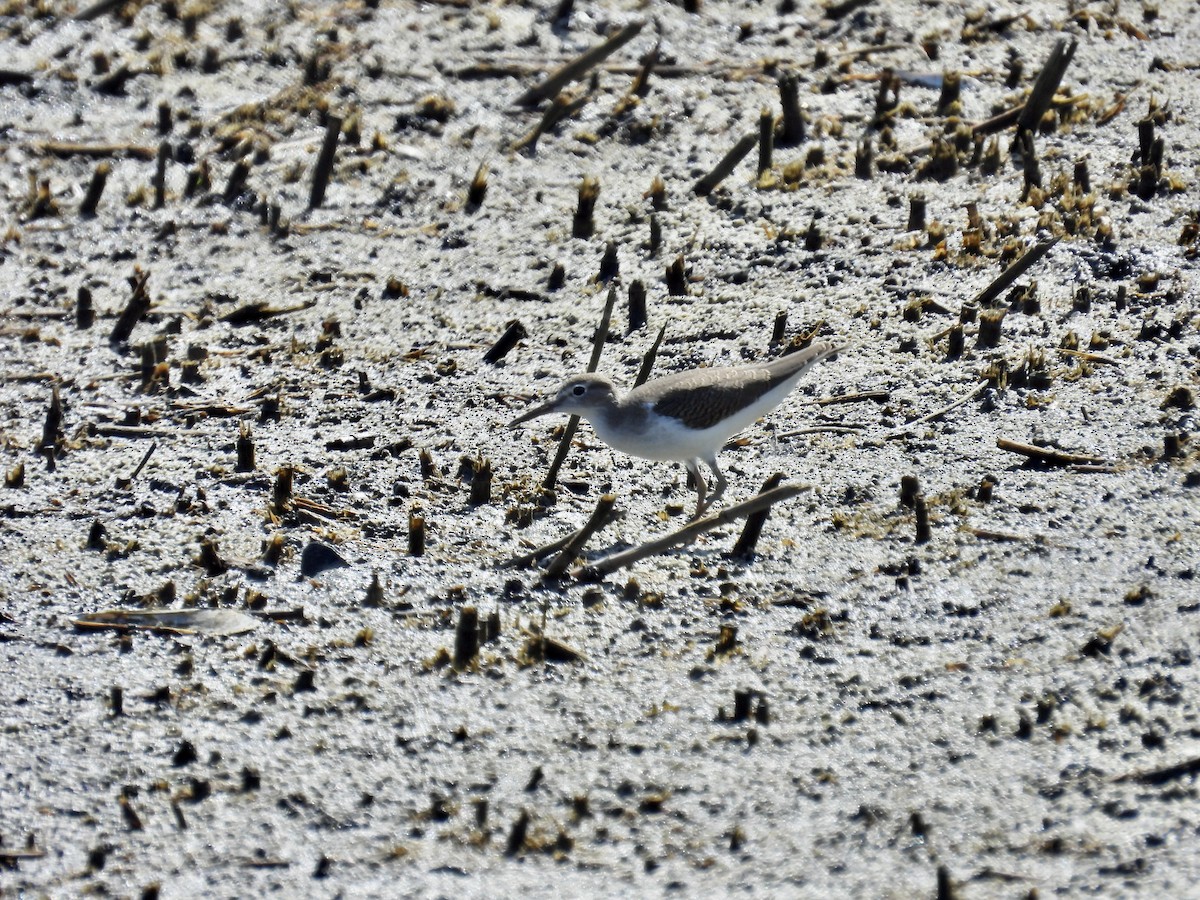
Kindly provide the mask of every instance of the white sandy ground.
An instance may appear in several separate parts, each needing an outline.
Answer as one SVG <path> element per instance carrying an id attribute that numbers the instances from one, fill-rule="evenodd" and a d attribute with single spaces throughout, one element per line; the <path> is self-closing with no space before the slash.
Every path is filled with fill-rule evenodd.
<path id="1" fill-rule="evenodd" d="M 941 866 L 956 897 L 1188 896 L 1199 879 L 1196 772 L 1121 780 L 1199 758 L 1200 518 L 1195 441 L 1165 460 L 1164 436 L 1195 430 L 1194 409 L 1163 404 L 1180 385 L 1199 391 L 1195 241 L 1178 243 L 1198 208 L 1198 26 L 1191 4 L 1140 5 L 1012 6 L 1010 26 L 963 38 L 972 5 L 878 1 L 834 23 L 814 5 L 704 3 L 696 16 L 668 4 L 579 5 L 568 31 L 552 30 L 543 5 L 383 4 L 374 12 L 356 4 L 213 4 L 190 42 L 158 5 L 88 23 L 8 9 L 0 19 L 0 68 L 33 74 L 33 86 L 0 86 L 0 377 L 4 471 L 24 464 L 24 485 L 0 491 L 2 854 L 36 851 L 0 869 L 3 895 L 137 894 L 157 884 L 163 896 L 692 896 L 905 897 L 933 895 Z M 587 551 L 636 544 L 680 524 L 691 502 L 681 467 L 627 459 L 582 430 L 549 513 L 518 529 L 509 514 L 528 505 L 554 451 L 553 421 L 510 432 L 502 424 L 585 362 L 606 290 L 593 282 L 607 240 L 619 246 L 621 301 L 600 368 L 628 384 L 660 325 L 668 326 L 657 372 L 766 356 L 775 314 L 787 311 L 789 337 L 810 329 L 853 344 L 721 459 L 736 503 L 776 471 L 812 489 L 772 511 L 752 563 L 726 559 L 736 526 L 596 584 L 542 588 L 535 572 L 497 569 L 502 560 L 578 528 L 606 489 L 624 514 Z M 1087 159 L 1098 213 L 1087 232 L 1064 238 L 1033 271 L 1041 310 L 1007 313 L 1000 347 L 947 360 L 944 332 L 1002 265 L 960 254 L 970 201 L 987 224 L 1030 246 L 1058 207 L 1022 205 L 1019 168 L 920 182 L 912 172 L 854 179 L 852 154 L 874 111 L 877 82 L 849 80 L 822 94 L 828 76 L 964 69 L 962 117 L 976 122 L 1019 100 L 1061 34 L 1080 42 L 1062 91 L 1076 98 L 1077 119 L 1037 138 L 1045 182 Z M 219 196 L 234 162 L 220 144 L 222 119 L 243 103 L 267 103 L 245 126 L 270 150 L 247 181 L 299 228 L 273 237 L 252 211 L 182 196 L 189 163 L 170 163 L 166 207 L 149 209 L 153 161 L 116 157 L 97 218 L 76 214 L 96 160 L 44 153 L 45 140 L 158 144 L 156 106 L 165 99 L 177 112 L 170 140 L 209 160 Z M 707 200 L 688 188 L 779 97 L 765 58 L 797 66 L 811 139 L 775 155 L 780 168 L 821 145 L 830 164 L 789 192 L 754 186 L 751 157 Z M 541 117 L 510 104 L 539 74 L 638 16 L 651 24 L 601 72 L 594 100 L 524 156 L 504 149 Z M 170 581 L 176 605 L 305 611 L 232 638 L 77 631 L 77 615 L 115 607 L 137 609 Z M 363 143 L 343 148 L 322 209 L 304 212 L 321 125 L 294 109 L 305 57 L 328 46 L 333 78 L 316 89 L 336 111 L 361 110 Z M 149 271 L 156 312 L 134 329 L 132 346 L 167 332 L 169 388 L 142 390 L 136 350 L 106 341 L 136 263 Z M 1175 188 L 1144 201 L 1125 192 L 1138 127 L 1152 101 L 1170 114 L 1157 129 Z M 500 613 L 504 630 L 467 673 L 436 664 L 464 604 Z M 1031 353 L 1044 355 L 1049 386 L 996 388 L 899 439 L 885 433 L 967 394 L 999 359 L 1015 371 Z M 996 439 L 1050 443 L 1111 462 L 1111 472 L 1028 468 Z M 894 133 L 901 149 L 923 145 L 937 129 L 936 92 L 906 85 Z M 667 71 L 610 135 L 605 122 L 658 30 Z M 284 560 L 261 581 L 252 565 L 211 576 L 193 562 L 206 535 L 228 559 L 255 562 L 273 534 L 285 540 Z M 346 514 L 268 520 L 274 472 L 295 465 L 297 495 Z M 131 78 L 122 97 L 95 91 L 94 52 L 138 70 L 182 52 L 162 73 Z M 67 443 L 51 473 L 37 453 L 54 378 L 60 386 Z M 548 634 L 585 655 L 579 662 L 524 664 L 525 632 L 544 621 Z M 576 190 L 585 173 L 601 179 L 595 238 L 570 237 Z M 946 227 L 946 260 L 904 228 L 914 193 Z M 919 546 L 898 482 L 915 473 L 930 505 L 932 541 Z M 300 549 L 316 538 L 335 543 L 351 566 L 301 578 Z M 649 255 L 647 190 L 656 173 L 668 184 L 662 250 Z M 493 502 L 471 507 L 461 457 L 491 460 Z M 635 277 L 648 285 L 650 326 L 626 335 L 624 293 Z M 312 307 L 242 326 L 218 318 L 253 301 Z M 530 335 L 497 366 L 481 357 L 514 317 Z M 29 219 L 29 175 L 48 180 L 60 214 Z M 690 297 L 668 298 L 662 271 L 681 252 L 691 269 Z M 729 722 L 736 690 L 766 698 L 767 721 Z M 482 208 L 462 209 L 467 183 L 483 160 L 492 172 Z M 454 101 L 445 124 L 410 124 L 427 95 Z M 91 287 L 100 319 L 87 331 L 73 325 L 79 286 Z M 252 427 L 256 472 L 235 472 L 239 421 Z M 1110 360 L 1086 365 L 1056 350 L 1070 331 L 1081 341 Z M 180 365 L 190 345 L 207 349 L 202 384 L 184 384 Z M 324 322 L 337 321 L 341 365 L 323 364 L 318 344 Z M 426 555 L 406 555 L 412 510 L 430 523 Z M 815 406 L 813 400 L 861 391 L 887 392 L 880 402 Z M 783 435 L 818 423 L 860 423 L 861 434 Z M 150 437 L 105 437 L 87 429 L 131 420 Z M 1019 91 L 1004 88 L 1005 60 L 1015 50 L 1026 64 Z M 463 78 L 466 65 L 516 66 L 501 77 Z M 282 419 L 259 422 L 261 398 L 282 395 Z M 104 524 L 108 550 L 85 549 L 93 520 Z M 383 607 L 365 605 L 373 573 L 384 583 Z M 723 625 L 737 627 L 733 652 L 715 653 Z M 938 303 L 913 322 L 902 311 L 921 297 Z M 198 68 L 203 45 L 220 50 L 215 73 Z M 1071 311 L 1080 285 L 1094 291 L 1090 312 Z M 422 480 L 418 451 L 430 451 L 440 473 Z M 562 291 L 545 289 L 554 262 L 567 270 Z M 985 475 L 997 483 L 990 504 L 974 494 Z M 1114 236 L 1107 248 L 1094 235 L 1103 214 Z M 526 840 L 505 853 L 523 810 Z M 814 220 L 824 245 L 804 248 Z M 330 448 L 365 435 L 373 447 Z M 341 465 L 348 490 L 327 486 Z"/>

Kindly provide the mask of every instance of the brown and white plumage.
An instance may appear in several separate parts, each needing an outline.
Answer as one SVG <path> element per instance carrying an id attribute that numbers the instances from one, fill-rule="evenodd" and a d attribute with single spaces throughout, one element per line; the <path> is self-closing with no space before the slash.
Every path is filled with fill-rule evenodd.
<path id="1" fill-rule="evenodd" d="M 823 341 L 770 362 L 738 366 L 693 369 L 654 379 L 619 397 L 614 383 L 605 376 L 590 374 L 576 376 L 563 383 L 552 399 L 511 421 L 510 428 L 555 411 L 578 415 L 590 421 L 599 438 L 615 449 L 645 459 L 683 461 L 697 484 L 697 517 L 722 496 L 727 484 L 715 457 L 727 440 L 779 405 L 809 368 L 843 348 Z M 716 491 L 710 497 L 699 464 L 703 460 L 717 478 Z"/>

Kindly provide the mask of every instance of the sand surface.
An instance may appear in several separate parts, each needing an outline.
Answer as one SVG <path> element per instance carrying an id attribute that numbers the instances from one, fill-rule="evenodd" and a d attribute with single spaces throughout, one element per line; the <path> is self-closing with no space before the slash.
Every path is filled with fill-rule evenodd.
<path id="1" fill-rule="evenodd" d="M 556 23 L 554 3 L 119 3 L 103 10 L 54 0 L 0 5 L 0 621 L 1 895 L 43 896 L 687 896 L 866 897 L 1187 896 L 1199 881 L 1200 458 L 1197 453 L 1200 31 L 1194 4 L 779 3 L 582 3 Z M 580 554 L 586 564 L 684 526 L 694 501 L 682 466 L 614 454 L 583 424 L 552 493 L 541 491 L 563 418 L 504 425 L 587 363 L 610 286 L 617 298 L 599 369 L 627 386 L 662 329 L 654 373 L 767 359 L 811 338 L 848 344 L 722 456 L 730 505 L 750 498 L 774 472 L 805 490 L 773 507 L 751 560 L 731 557 L 740 521 L 593 582 L 502 563 L 577 530 L 608 491 L 619 514 Z M 768 111 L 779 117 L 782 74 L 795 73 L 805 133 L 757 178 L 755 149 L 706 197 L 692 188 Z M 1076 44 L 1052 105 L 1033 131 L 1038 173 L 1012 157 L 1013 123 L 982 124 L 1025 101 L 1058 40 Z M 635 22 L 641 29 L 552 103 L 518 101 L 554 70 Z M 175 631 L 77 626 L 87 614 L 167 610 Z M 975 300 L 1016 258 L 1058 236 L 1049 253 L 981 309 Z M 491 625 L 477 654 L 457 670 L 452 661 L 464 608 Z M 325 195 L 312 204 L 314 176 L 331 117 L 343 123 Z M 514 320 L 526 333 L 497 363 L 484 358 Z M 599 181 L 592 224 L 577 213 L 583 179 Z M 635 282 L 646 292 L 647 324 L 629 328 Z M 1058 451 L 1032 463 L 1004 441 Z M 917 477 L 920 501 L 901 503 L 904 476 Z M 945 73 L 961 74 L 959 98 L 942 95 Z M 416 520 L 424 520 L 424 554 L 412 554 Z"/>

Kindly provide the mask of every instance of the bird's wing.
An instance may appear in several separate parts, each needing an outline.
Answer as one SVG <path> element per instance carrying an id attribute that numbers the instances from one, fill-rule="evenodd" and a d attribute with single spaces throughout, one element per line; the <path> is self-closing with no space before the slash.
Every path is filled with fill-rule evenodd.
<path id="1" fill-rule="evenodd" d="M 748 368 L 738 371 L 738 379 L 731 381 L 712 380 L 710 373 L 717 371 L 729 372 L 734 370 L 698 370 L 671 376 L 654 384 L 661 392 L 652 406 L 656 413 L 678 419 L 689 428 L 702 430 L 713 426 L 753 403 L 787 378 L 772 378 L 766 369 Z"/>

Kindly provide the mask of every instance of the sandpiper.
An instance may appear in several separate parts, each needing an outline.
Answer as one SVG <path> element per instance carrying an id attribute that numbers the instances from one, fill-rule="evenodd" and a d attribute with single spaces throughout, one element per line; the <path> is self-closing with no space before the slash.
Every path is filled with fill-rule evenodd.
<path id="1" fill-rule="evenodd" d="M 697 492 L 696 519 L 722 496 L 728 484 L 715 458 L 728 439 L 777 407 L 812 365 L 838 352 L 842 346 L 822 341 L 776 360 L 733 367 L 698 368 L 653 379 L 620 397 L 612 380 L 596 374 L 582 374 L 565 381 L 552 399 L 512 420 L 511 428 L 535 418 L 557 412 L 579 415 L 589 421 L 600 439 L 613 448 L 640 458 L 683 462 L 695 481 Z M 716 489 L 710 496 L 699 463 L 704 461 L 716 476 Z"/>

